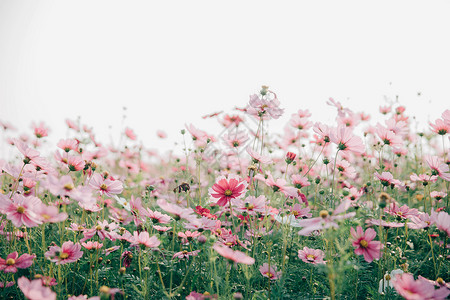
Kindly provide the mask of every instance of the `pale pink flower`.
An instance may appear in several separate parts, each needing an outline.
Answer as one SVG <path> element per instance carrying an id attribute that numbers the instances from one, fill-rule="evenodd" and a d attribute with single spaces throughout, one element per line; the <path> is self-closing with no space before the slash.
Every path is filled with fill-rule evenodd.
<path id="1" fill-rule="evenodd" d="M 236 263 L 240 263 L 249 265 L 253 265 L 255 263 L 255 259 L 251 257 L 240 251 L 235 251 L 225 246 L 219 245 L 221 244 L 214 244 L 213 249 L 219 253 L 222 256 Z"/>
<path id="2" fill-rule="evenodd" d="M 313 129 L 315 133 L 322 137 L 323 141 L 326 143 L 330 142 L 331 141 L 330 138 L 332 130 L 333 129 L 324 124 L 320 123 L 315 123 Z"/>
<path id="3" fill-rule="evenodd" d="M 299 130 L 307 130 L 313 126 L 313 123 L 306 118 L 302 117 L 301 117 L 297 114 L 293 114 L 289 122 L 291 126 Z"/>
<path id="4" fill-rule="evenodd" d="M 70 171 L 75 172 L 73 171 L 78 171 L 83 170 L 83 169 L 85 166 L 85 162 L 80 156 L 68 155 L 67 158 L 67 167 L 68 167 Z"/>
<path id="5" fill-rule="evenodd" d="M 68 241 L 63 243 L 62 247 L 56 246 L 50 246 L 49 251 L 45 252 L 44 256 L 51 261 L 57 264 L 63 264 L 75 262 L 81 258 L 83 254 L 83 251 L 80 251 L 81 247 L 79 243 L 74 244 L 72 241 Z"/>
<path id="6" fill-rule="evenodd" d="M 189 240 L 191 240 L 200 236 L 201 234 L 200 232 L 196 231 L 192 232 L 188 230 L 187 231 L 183 233 L 182 231 L 178 232 L 178 237 L 181 238 Z"/>
<path id="7" fill-rule="evenodd" d="M 241 213 L 245 211 L 246 212 L 250 215 L 256 215 L 259 213 L 264 214 L 266 211 L 266 197 L 263 195 L 261 195 L 257 197 L 252 196 L 248 196 L 245 200 L 236 200 L 236 202 L 234 202 L 235 208 L 236 206 L 236 211 Z"/>
<path id="8" fill-rule="evenodd" d="M 291 213 L 296 219 L 311 218 L 312 216 L 312 214 L 310 212 L 311 209 L 308 207 L 302 208 L 301 204 L 297 203 L 291 207 L 289 208 L 291 212 Z"/>
<path id="9" fill-rule="evenodd" d="M 27 164 L 34 160 L 38 160 L 40 157 L 40 152 L 32 148 L 28 147 L 28 145 L 21 141 L 16 139 L 16 140 L 13 141 L 18 150 L 23 154 L 24 158 L 23 160 L 24 164 Z"/>
<path id="10" fill-rule="evenodd" d="M 0 271 L 2 271 L 6 273 L 10 272 L 12 273 L 16 273 L 18 268 L 23 269 L 28 268 L 32 265 L 34 257 L 35 259 L 37 255 L 23 254 L 19 257 L 17 251 L 9 254 L 6 258 L 7 259 L 0 258 Z"/>
<path id="11" fill-rule="evenodd" d="M 134 245 L 143 245 L 149 248 L 155 248 L 159 246 L 161 242 L 158 240 L 156 236 L 154 236 L 150 237 L 148 232 L 144 231 L 143 231 L 139 233 L 136 231 L 134 231 L 133 236 L 131 240 L 131 244 Z"/>
<path id="12" fill-rule="evenodd" d="M 263 164 L 268 164 L 272 163 L 272 159 L 270 157 L 261 155 L 256 151 L 252 150 L 249 146 L 246 149 L 247 153 L 251 156 L 254 163 L 256 163 L 260 162 Z"/>
<path id="13" fill-rule="evenodd" d="M 450 124 L 443 122 L 445 121 L 441 119 L 437 119 L 434 124 L 430 122 L 429 123 L 430 127 L 431 127 L 433 132 L 437 133 L 439 135 L 444 135 L 450 132 Z"/>
<path id="14" fill-rule="evenodd" d="M 143 215 L 147 217 L 154 223 L 167 224 L 169 223 L 171 219 L 170 216 L 169 216 L 158 211 L 153 211 L 148 208 L 146 208 L 143 212 L 142 210 L 142 215 Z"/>
<path id="15" fill-rule="evenodd" d="M 72 139 L 62 139 L 58 142 L 57 146 L 66 152 L 68 152 L 71 150 L 75 151 L 76 152 L 78 151 L 78 147 L 79 143 L 78 140 Z"/>
<path id="16" fill-rule="evenodd" d="M 48 287 L 44 286 L 41 279 L 36 279 L 32 281 L 28 280 L 27 278 L 23 276 L 17 280 L 18 286 L 28 300 L 56 300 L 57 294 Z"/>
<path id="17" fill-rule="evenodd" d="M 311 184 L 308 179 L 308 178 L 301 175 L 299 175 L 295 174 L 291 176 L 292 182 L 293 185 L 298 189 L 300 189 L 307 186 L 311 185 Z"/>
<path id="18" fill-rule="evenodd" d="M 132 140 L 136 140 L 137 137 L 136 136 L 134 132 L 131 128 L 127 127 L 126 129 L 125 127 L 125 134 L 128 138 Z"/>
<path id="19" fill-rule="evenodd" d="M 251 95 L 248 106 L 246 108 L 247 113 L 248 113 L 259 118 L 268 119 L 270 118 L 277 119 L 284 113 L 284 109 L 279 108 L 280 103 L 275 94 L 271 92 L 270 93 L 274 96 L 273 99 L 261 98 L 256 94 Z"/>
<path id="20" fill-rule="evenodd" d="M 270 269 L 268 263 L 264 263 L 259 269 L 260 273 L 265 277 L 269 278 L 271 280 L 275 280 L 280 278 L 282 273 L 281 271 L 277 272 L 277 267 L 274 265 L 270 265 Z"/>
<path id="21" fill-rule="evenodd" d="M 241 130 L 236 130 L 230 129 L 230 131 L 223 136 L 224 144 L 229 147 L 232 148 L 238 148 L 242 146 L 249 140 L 249 136 L 248 135 L 245 131 Z"/>
<path id="22" fill-rule="evenodd" d="M 105 179 L 101 174 L 95 173 L 91 178 L 89 184 L 93 189 L 98 191 L 101 195 L 105 194 L 110 197 L 115 194 L 119 194 L 123 191 L 123 187 L 122 183 L 118 180 Z"/>
<path id="23" fill-rule="evenodd" d="M 332 130 L 330 140 L 337 145 L 338 149 L 342 151 L 349 151 L 354 152 L 360 154 L 364 153 L 365 149 L 364 145 L 360 137 L 354 135 L 351 128 L 339 125 L 337 129 Z"/>
<path id="24" fill-rule="evenodd" d="M 358 255 L 363 255 L 365 260 L 370 263 L 375 259 L 379 259 L 381 256 L 381 250 L 382 246 L 381 242 L 372 240 L 376 237 L 375 229 L 369 228 L 364 232 L 361 226 L 358 226 L 356 232 L 352 226 L 351 230 L 351 234 L 353 238 L 352 243 L 353 247 L 356 247 L 355 252 Z"/>
<path id="25" fill-rule="evenodd" d="M 381 113 L 385 115 L 390 112 L 391 112 L 392 107 L 390 106 L 380 106 L 379 109 L 380 113 Z"/>
<path id="26" fill-rule="evenodd" d="M 431 169 L 432 171 L 432 175 L 436 175 L 447 181 L 450 181 L 450 177 L 449 166 L 445 163 L 443 163 L 441 159 L 439 157 L 435 156 L 427 156 L 426 155 L 425 160 Z"/>
<path id="27" fill-rule="evenodd" d="M 334 211 L 330 217 L 329 212 L 325 211 L 321 212 L 320 216 L 315 218 L 307 219 L 296 220 L 299 227 L 304 227 L 297 234 L 306 236 L 313 232 L 313 231 L 325 229 L 332 227 L 337 228 L 339 227 L 337 223 L 340 220 L 346 219 L 355 216 L 356 212 L 353 212 L 342 214 L 350 208 L 351 204 L 351 200 L 344 200 Z"/>
<path id="28" fill-rule="evenodd" d="M 197 256 L 200 251 L 201 250 L 197 250 L 190 252 L 189 252 L 185 250 L 182 251 L 178 252 L 173 255 L 173 259 L 174 258 L 178 257 L 176 258 L 182 259 L 189 258 L 191 256 Z"/>
<path id="29" fill-rule="evenodd" d="M 33 122 L 32 127 L 34 129 L 34 133 L 37 138 L 41 138 L 47 136 L 48 136 L 48 127 L 43 123 L 45 122 L 39 122 L 41 123 L 37 124 Z"/>
<path id="30" fill-rule="evenodd" d="M 438 177 L 434 175 L 422 174 L 417 175 L 416 173 L 412 173 L 414 174 L 410 175 L 410 180 L 414 182 L 420 181 L 421 182 L 425 185 L 430 182 L 436 182 L 438 178 Z"/>
<path id="31" fill-rule="evenodd" d="M 44 204 L 41 204 L 36 210 L 36 214 L 39 215 L 41 220 L 45 223 L 56 223 L 61 222 L 67 219 L 68 218 L 68 214 L 64 212 L 60 213 L 58 208 L 54 206 L 48 206 Z"/>
<path id="32" fill-rule="evenodd" d="M 39 198 L 32 196 L 26 197 L 22 195 L 18 194 L 14 194 L 11 200 L 6 196 L 0 193 L 0 210 L 2 213 L 7 215 L 7 219 L 11 220 L 11 221 L 15 227 L 19 227 L 23 226 L 30 227 L 34 227 L 42 224 L 42 220 L 36 211 L 40 206 L 42 202 Z"/>
<path id="33" fill-rule="evenodd" d="M 275 180 L 269 171 L 266 172 L 267 178 L 266 178 L 261 174 L 257 174 L 254 178 L 265 182 L 270 188 L 271 186 L 274 192 L 275 192 L 279 191 L 285 195 L 287 197 L 296 197 L 298 196 L 298 192 L 297 188 L 288 186 L 286 180 L 282 179 L 284 178 L 279 178 Z"/>
<path id="34" fill-rule="evenodd" d="M 159 130 L 156 132 L 158 137 L 162 139 L 163 139 L 167 138 L 167 134 L 163 131 L 161 130 Z"/>
<path id="35" fill-rule="evenodd" d="M 446 299 L 449 294 L 450 294 L 450 290 L 445 287 L 435 290 L 434 286 L 426 280 L 420 279 L 414 280 L 413 274 L 406 273 L 396 275 L 396 280 L 392 282 L 393 285 L 396 291 L 407 300 L 420 300 L 431 299 L 435 300 Z"/>
<path id="36" fill-rule="evenodd" d="M 184 208 L 172 203 L 168 203 L 165 199 L 158 199 L 157 201 L 157 205 L 162 209 L 165 211 L 174 215 L 176 220 L 185 219 L 189 221 L 190 220 L 194 218 L 193 213 L 194 213 L 193 209 L 189 208 Z"/>
<path id="37" fill-rule="evenodd" d="M 317 264 L 323 264 L 327 263 L 323 260 L 325 256 L 325 255 L 323 251 L 319 249 L 312 249 L 305 246 L 303 249 L 298 251 L 298 256 L 302 261 L 306 263 Z"/>
<path id="38" fill-rule="evenodd" d="M 376 127 L 376 132 L 378 136 L 383 143 L 385 145 L 392 146 L 390 147 L 398 148 L 402 147 L 403 143 L 402 138 L 394 133 L 393 131 L 389 130 L 380 124 L 378 123 Z"/>
<path id="39" fill-rule="evenodd" d="M 446 233 L 448 237 L 449 235 L 450 237 L 450 215 L 447 213 L 443 211 L 441 211 L 438 213 L 437 213 L 434 211 L 432 211 L 431 214 L 431 219 L 436 225 L 438 229 Z"/>
<path id="40" fill-rule="evenodd" d="M 395 203 L 391 203 L 389 206 L 384 209 L 385 212 L 391 215 L 398 217 L 402 219 L 409 219 L 413 217 L 414 216 L 418 216 L 419 214 L 418 210 L 414 208 L 409 208 L 406 204 L 400 207 Z"/>
<path id="41" fill-rule="evenodd" d="M 83 242 L 81 245 L 88 250 L 95 249 L 99 249 L 103 247 L 103 244 L 96 241 L 95 242 L 89 241 L 87 242 Z"/>

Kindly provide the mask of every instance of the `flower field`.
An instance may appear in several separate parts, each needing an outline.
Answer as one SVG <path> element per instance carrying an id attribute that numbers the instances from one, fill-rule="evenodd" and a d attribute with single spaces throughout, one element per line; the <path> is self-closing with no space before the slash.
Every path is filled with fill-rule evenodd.
<path id="1" fill-rule="evenodd" d="M 450 110 L 442 108 L 442 117 L 430 123 L 426 131 L 418 132 L 407 107 L 396 104 L 383 106 L 371 114 L 355 112 L 330 98 L 326 104 L 336 109 L 336 120 L 331 124 L 316 123 L 307 109 L 286 112 L 274 92 L 264 85 L 258 94 L 251 95 L 249 102 L 229 113 L 213 113 L 203 117 L 215 119 L 222 125 L 222 132 L 212 133 L 188 123 L 180 133 L 179 140 L 184 146 L 182 153 L 158 154 L 141 146 L 132 128 L 124 128 L 118 146 L 107 145 L 96 139 L 95 129 L 77 121 L 65 120 L 69 135 L 61 138 L 56 145 L 47 141 L 50 129 L 43 123 L 32 123 L 31 137 L 18 134 L 9 123 L 1 122 L 4 148 L 14 152 L 14 158 L 0 160 L 0 299 L 11 299 L 334 299 L 447 299 L 450 294 L 450 218 L 449 214 L 450 156 Z M 285 114 L 292 115 L 283 133 L 271 132 L 269 123 Z M 161 131 L 158 136 L 165 139 L 165 133 Z"/>

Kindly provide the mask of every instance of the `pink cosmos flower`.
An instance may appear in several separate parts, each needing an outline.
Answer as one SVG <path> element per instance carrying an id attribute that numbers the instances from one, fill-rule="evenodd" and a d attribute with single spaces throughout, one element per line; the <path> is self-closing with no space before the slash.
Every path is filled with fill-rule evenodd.
<path id="1" fill-rule="evenodd" d="M 230 174 L 227 179 L 225 176 L 219 176 L 216 182 L 209 190 L 209 192 L 212 198 L 218 199 L 217 205 L 224 206 L 229 203 L 233 199 L 239 199 L 245 194 L 247 186 L 246 182 L 238 176 Z"/>
<path id="2" fill-rule="evenodd" d="M 78 140 L 72 139 L 62 139 L 58 142 L 57 146 L 66 152 L 68 152 L 71 150 L 75 151 L 76 152 L 78 151 L 78 147 L 79 143 Z"/>
<path id="3" fill-rule="evenodd" d="M 272 265 L 271 265 L 269 269 L 269 265 L 268 263 L 264 263 L 259 269 L 260 273 L 265 277 L 269 278 L 271 280 L 275 280 L 280 278 L 282 273 L 281 271 L 277 272 L 277 267 Z"/>
<path id="4" fill-rule="evenodd" d="M 127 127 L 125 130 L 125 135 L 132 140 L 136 140 L 137 137 L 132 129 Z"/>
<path id="5" fill-rule="evenodd" d="M 14 140 L 14 144 L 17 148 L 23 155 L 24 157 L 23 161 L 26 165 L 27 164 L 34 160 L 38 160 L 40 157 L 40 152 L 32 148 L 28 147 L 28 145 L 23 142 L 19 140 Z"/>
<path id="6" fill-rule="evenodd" d="M 437 119 L 434 124 L 430 122 L 429 123 L 430 127 L 431 127 L 433 132 L 437 133 L 439 135 L 444 135 L 450 132 L 450 124 L 443 122 L 445 121 L 441 119 Z"/>
<path id="7" fill-rule="evenodd" d="M 36 279 L 32 281 L 28 280 L 27 278 L 23 276 L 17 280 L 18 286 L 28 300 L 56 300 L 56 293 L 52 291 L 49 287 L 44 286 L 41 279 Z"/>
<path id="8" fill-rule="evenodd" d="M 143 215 L 147 217 L 154 223 L 167 224 L 169 223 L 171 219 L 169 215 L 163 214 L 161 212 L 157 211 L 153 211 L 148 208 L 145 209 L 147 210 L 142 211 L 142 215 Z"/>
<path id="9" fill-rule="evenodd" d="M 390 112 L 391 112 L 392 107 L 390 106 L 380 106 L 379 109 L 380 113 L 384 114 L 384 115 Z"/>
<path id="10" fill-rule="evenodd" d="M 47 128 L 43 121 L 39 123 L 41 124 L 37 124 L 33 122 L 32 127 L 34 129 L 34 133 L 37 138 L 41 138 L 47 136 L 48 136 L 48 126 Z"/>
<path id="11" fill-rule="evenodd" d="M 433 299 L 435 300 L 446 299 L 449 294 L 450 294 L 450 290 L 445 287 L 435 290 L 434 286 L 426 280 L 422 279 L 414 280 L 413 274 L 406 273 L 396 275 L 396 280 L 392 282 L 393 285 L 396 291 L 407 300 L 412 300 Z"/>
<path id="12" fill-rule="evenodd" d="M 229 147 L 232 148 L 238 148 L 242 146 L 249 140 L 249 136 L 248 135 L 245 131 L 241 130 L 237 131 L 237 130 L 230 129 L 228 133 L 227 133 L 223 136 L 224 144 Z"/>
<path id="13" fill-rule="evenodd" d="M 156 133 L 159 138 L 163 139 L 167 138 L 167 134 L 163 131 L 161 130 L 157 130 L 157 131 Z"/>
<path id="14" fill-rule="evenodd" d="M 144 231 L 139 233 L 136 231 L 134 231 L 133 236 L 131 240 L 131 244 L 134 245 L 143 245 L 149 248 L 155 248 L 159 246 L 161 242 L 158 240 L 156 236 L 154 236 L 150 237 L 148 232 Z"/>
<path id="15" fill-rule="evenodd" d="M 192 232 L 188 230 L 187 231 L 183 233 L 184 232 L 178 232 L 178 237 L 181 238 L 189 240 L 191 240 L 195 238 L 200 236 L 201 234 L 200 232 L 196 231 Z"/>
<path id="16" fill-rule="evenodd" d="M 435 156 L 426 156 L 425 159 L 427 163 L 432 170 L 432 175 L 436 175 L 447 181 L 450 181 L 450 177 L 449 166 L 445 163 L 443 163 L 441 159 L 439 157 Z"/>
<path id="17" fill-rule="evenodd" d="M 437 213 L 434 211 L 432 211 L 431 214 L 431 219 L 436 225 L 438 229 L 446 233 L 448 237 L 449 235 L 450 237 L 450 215 L 447 213 L 443 211 L 441 211 L 438 213 Z"/>
<path id="18" fill-rule="evenodd" d="M 292 182 L 293 185 L 298 189 L 300 189 L 307 186 L 311 185 L 311 184 L 308 179 L 308 178 L 301 175 L 297 175 L 295 174 L 291 176 Z"/>
<path id="19" fill-rule="evenodd" d="M 201 250 L 197 250 L 190 252 L 189 252 L 185 250 L 178 252 L 173 255 L 173 258 L 178 257 L 176 258 L 182 259 L 189 258 L 191 256 L 197 256 L 200 251 Z"/>
<path id="20" fill-rule="evenodd" d="M 240 251 L 235 251 L 229 248 L 230 247 L 223 246 L 219 244 L 215 244 L 213 247 L 214 251 L 215 250 L 222 256 L 237 263 L 241 263 L 249 265 L 253 265 L 255 263 L 255 259 L 251 257 Z"/>
<path id="21" fill-rule="evenodd" d="M 282 179 L 284 178 L 279 178 L 275 180 L 269 171 L 266 172 L 267 176 L 267 179 L 261 174 L 256 175 L 255 178 L 264 182 L 270 187 L 272 187 L 273 191 L 275 192 L 279 191 L 285 195 L 287 197 L 298 197 L 298 192 L 297 188 L 288 186 L 286 180 Z"/>
<path id="22" fill-rule="evenodd" d="M 272 159 L 270 157 L 261 155 L 256 151 L 252 150 L 249 146 L 246 149 L 247 153 L 251 156 L 254 163 L 256 163 L 260 162 L 263 164 L 268 164 L 272 163 Z"/>
<path id="23" fill-rule="evenodd" d="M 74 244 L 71 240 L 63 243 L 62 247 L 56 246 L 51 246 L 48 251 L 43 255 L 51 261 L 57 264 L 63 264 L 75 262 L 81 258 L 83 254 L 83 251 L 80 251 L 81 247 L 79 243 Z"/>
<path id="24" fill-rule="evenodd" d="M 344 151 L 350 151 L 355 153 L 360 154 L 364 153 L 365 149 L 364 145 L 360 137 L 354 135 L 351 128 L 339 125 L 337 129 L 332 130 L 330 140 L 337 145 L 339 150 Z"/>
<path id="25" fill-rule="evenodd" d="M 42 204 L 41 200 L 38 198 L 33 196 L 25 197 L 19 194 L 14 194 L 11 200 L 6 196 L 0 193 L 0 212 L 1 212 L 7 215 L 7 219 L 11 220 L 14 226 L 19 227 L 23 225 L 27 227 L 33 227 L 37 226 L 43 222 L 36 211 Z"/>
<path id="26" fill-rule="evenodd" d="M 323 141 L 326 143 L 330 142 L 331 141 L 330 138 L 332 130 L 333 129 L 324 124 L 320 123 L 315 123 L 313 129 L 315 133 L 322 137 Z"/>
<path id="27" fill-rule="evenodd" d="M 353 217 L 357 213 L 353 212 L 342 214 L 350 208 L 351 204 L 351 200 L 344 200 L 334 211 L 331 216 L 327 211 L 321 211 L 319 217 L 308 219 L 296 220 L 298 227 L 304 227 L 297 233 L 300 235 L 306 236 L 313 232 L 313 231 L 325 229 L 332 227 L 337 228 L 339 227 L 337 221 Z"/>
<path id="28" fill-rule="evenodd" d="M 33 262 L 33 259 L 36 258 L 36 255 L 24 254 L 22 254 L 19 258 L 17 250 L 16 252 L 10 253 L 6 258 L 6 260 L 2 258 L 0 258 L 0 271 L 2 271 L 6 273 L 10 272 L 12 273 L 16 273 L 18 268 L 23 269 L 27 268 L 31 266 Z"/>
<path id="29" fill-rule="evenodd" d="M 48 206 L 44 204 L 41 204 L 40 206 L 36 208 L 36 213 L 44 223 L 56 223 L 61 222 L 67 219 L 68 218 L 68 214 L 64 212 L 60 213 L 57 207 L 55 206 Z"/>
<path id="30" fill-rule="evenodd" d="M 382 172 L 381 176 L 378 172 L 375 172 L 375 179 L 381 180 L 380 181 L 383 186 L 388 186 L 392 184 L 399 185 L 401 185 L 401 183 L 399 180 L 395 180 L 393 176 L 390 172 Z"/>
<path id="31" fill-rule="evenodd" d="M 388 207 L 386 207 L 384 211 L 389 214 L 395 216 L 396 216 L 402 219 L 410 219 L 414 216 L 418 216 L 419 214 L 418 210 L 413 208 L 414 209 L 409 208 L 406 204 L 400 207 L 395 203 L 391 203 Z"/>
<path id="32" fill-rule="evenodd" d="M 99 249 L 103 247 L 103 244 L 96 241 L 94 242 L 89 241 L 87 242 L 83 242 L 81 245 L 88 250 L 95 249 Z"/>
<path id="33" fill-rule="evenodd" d="M 122 183 L 118 180 L 114 180 L 106 179 L 101 175 L 97 173 L 95 173 L 91 178 L 89 185 L 95 190 L 97 190 L 101 195 L 105 194 L 110 197 L 115 194 L 119 194 L 123 191 L 123 187 Z"/>
<path id="34" fill-rule="evenodd" d="M 73 171 L 78 171 L 83 170 L 83 169 L 85 166 L 85 161 L 79 156 L 68 155 L 67 158 L 67 167 L 68 167 L 70 171 L 75 172 Z"/>
<path id="35" fill-rule="evenodd" d="M 352 245 L 356 247 L 355 252 L 358 255 L 364 255 L 364 259 L 369 263 L 373 261 L 373 259 L 378 259 L 382 256 L 380 250 L 382 246 L 381 242 L 377 241 L 373 241 L 376 235 L 375 229 L 369 228 L 364 232 L 361 226 L 358 226 L 356 231 L 351 227 L 351 234 L 353 238 Z"/>
<path id="36" fill-rule="evenodd" d="M 165 211 L 174 215 L 176 220 L 185 219 L 189 221 L 190 220 L 194 218 L 195 218 L 192 214 L 195 212 L 190 208 L 184 208 L 172 203 L 168 203 L 165 199 L 158 199 L 157 201 L 157 205 L 162 209 Z"/>
<path id="37" fill-rule="evenodd" d="M 259 213 L 264 214 L 266 211 L 266 197 L 263 195 L 258 196 L 260 197 L 249 196 L 243 201 L 238 199 L 235 203 L 236 209 L 236 211 L 241 213 L 245 211 L 246 212 L 250 215 L 256 215 Z"/>
<path id="38" fill-rule="evenodd" d="M 297 219 L 310 218 L 312 217 L 312 214 L 310 212 L 311 209 L 308 207 L 302 208 L 301 204 L 297 203 L 290 207 L 291 214 Z"/>
<path id="39" fill-rule="evenodd" d="M 298 129 L 299 130 L 307 130 L 313 126 L 313 123 L 306 118 L 302 117 L 301 117 L 297 114 L 293 114 L 289 122 L 291 126 Z"/>
<path id="40" fill-rule="evenodd" d="M 323 260 L 325 256 L 325 255 L 323 251 L 319 249 L 312 249 L 305 246 L 303 249 L 298 251 L 298 256 L 302 261 L 306 263 L 317 264 L 323 264 L 327 263 Z"/>
<path id="41" fill-rule="evenodd" d="M 280 103 L 275 94 L 266 90 L 269 94 L 273 96 L 272 100 L 265 98 L 261 98 L 256 94 L 251 95 L 248 106 L 246 108 L 247 113 L 248 113 L 259 118 L 268 119 L 270 118 L 277 119 L 284 113 L 284 109 L 279 108 Z"/>
<path id="42" fill-rule="evenodd" d="M 383 143 L 385 145 L 392 146 L 390 147 L 398 148 L 402 147 L 403 143 L 401 137 L 395 134 L 393 131 L 389 130 L 380 124 L 378 123 L 376 127 L 376 132 L 378 136 Z"/>
<path id="43" fill-rule="evenodd" d="M 416 175 L 418 174 L 414 173 L 410 175 L 410 180 L 414 182 L 420 181 L 421 182 L 425 185 L 430 182 L 436 182 L 438 178 L 437 176 L 431 175 L 431 176 L 427 174 L 422 174 Z"/>

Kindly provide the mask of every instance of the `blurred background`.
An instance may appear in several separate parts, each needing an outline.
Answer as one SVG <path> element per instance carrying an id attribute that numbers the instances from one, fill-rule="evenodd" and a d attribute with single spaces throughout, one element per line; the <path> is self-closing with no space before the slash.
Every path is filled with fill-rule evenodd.
<path id="1" fill-rule="evenodd" d="M 74 120 L 80 117 L 82 123 L 93 127 L 98 139 L 106 144 L 117 141 L 126 126 L 131 127 L 144 146 L 162 151 L 182 146 L 180 130 L 190 123 L 211 133 L 219 133 L 220 129 L 216 119 L 201 119 L 205 115 L 220 111 L 236 113 L 233 109 L 247 105 L 249 95 L 259 91 L 262 85 L 267 85 L 277 94 L 285 113 L 281 119 L 270 121 L 270 130 L 281 132 L 292 114 L 299 109 L 309 109 L 313 120 L 333 124 L 336 110 L 325 103 L 330 96 L 355 111 L 370 113 L 375 124 L 379 106 L 397 102 L 407 107 L 407 114 L 416 116 L 418 129 L 428 128 L 427 122 L 436 120 L 450 104 L 450 44 L 448 40 L 450 28 L 450 1 L 225 1 L 26 1 L 2 0 L 0 4 L 0 121 L 10 122 L 21 133 L 32 134 L 31 121 L 44 121 L 51 129 L 48 140 L 55 144 L 67 134 L 66 118 Z M 157 138 L 157 130 L 162 130 L 169 136 L 165 139 Z"/>

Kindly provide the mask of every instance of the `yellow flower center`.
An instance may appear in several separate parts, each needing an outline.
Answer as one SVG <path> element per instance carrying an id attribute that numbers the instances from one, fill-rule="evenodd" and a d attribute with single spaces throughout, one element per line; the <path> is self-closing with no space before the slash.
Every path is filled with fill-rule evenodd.
<path id="1" fill-rule="evenodd" d="M 50 216 L 46 214 L 42 214 L 44 215 L 40 215 L 46 220 L 50 219 Z"/>
<path id="2" fill-rule="evenodd" d="M 360 242 L 360 246 L 364 248 L 367 248 L 368 246 L 368 242 L 365 240 L 361 240 Z"/>
<path id="3" fill-rule="evenodd" d="M 108 187 L 107 188 L 106 184 L 102 184 L 100 187 L 100 190 L 106 191 Z"/>
<path id="4" fill-rule="evenodd" d="M 14 265 L 15 264 L 15 260 L 11 258 L 10 258 L 6 260 L 6 264 L 9 265 Z"/>
<path id="5" fill-rule="evenodd" d="M 94 228 L 97 230 L 102 230 L 102 227 L 99 225 L 98 225 Z"/>
<path id="6" fill-rule="evenodd" d="M 226 195 L 224 196 L 231 196 L 232 195 L 232 191 L 228 189 L 227 189 L 224 194 Z"/>
<path id="7" fill-rule="evenodd" d="M 254 209 L 254 205 L 252 204 L 251 203 L 248 207 L 249 211 L 250 210 Z"/>
<path id="8" fill-rule="evenodd" d="M 267 272 L 264 274 L 270 278 L 272 278 L 274 275 L 272 273 L 268 272 Z"/>
<path id="9" fill-rule="evenodd" d="M 311 254 L 310 254 L 309 255 L 308 254 L 306 258 L 308 259 L 306 260 L 315 260 L 315 256 Z"/>
<path id="10" fill-rule="evenodd" d="M 20 206 L 17 208 L 17 212 L 21 214 L 24 213 L 25 209 L 24 207 Z"/>
<path id="11" fill-rule="evenodd" d="M 75 187 L 71 184 L 69 183 L 65 185 L 64 184 L 64 189 L 68 191 L 70 191 Z"/>
<path id="12" fill-rule="evenodd" d="M 320 210 L 319 216 L 322 218 L 326 218 L 329 214 L 327 210 L 322 210 L 321 212 Z"/>
<path id="13" fill-rule="evenodd" d="M 61 253 L 59 257 L 62 259 L 67 259 L 69 256 L 69 254 L 64 252 L 62 253 Z"/>

